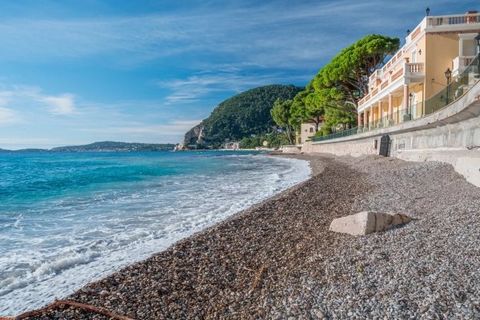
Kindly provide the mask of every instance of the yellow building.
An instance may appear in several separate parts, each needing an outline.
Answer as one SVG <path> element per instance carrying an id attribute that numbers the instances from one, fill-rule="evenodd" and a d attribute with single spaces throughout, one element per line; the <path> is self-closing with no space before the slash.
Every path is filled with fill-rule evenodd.
<path id="1" fill-rule="evenodd" d="M 382 68 L 375 70 L 369 79 L 368 93 L 358 103 L 358 127 L 368 129 L 384 127 L 419 118 L 434 111 L 427 100 L 444 100 L 445 105 L 462 94 L 463 88 L 457 85 L 453 91 L 438 97 L 435 95 L 446 88 L 448 83 L 453 83 L 456 79 L 475 58 L 479 50 L 477 42 L 480 31 L 480 15 L 476 12 L 469 12 L 462 15 L 436 16 L 426 16 L 420 23 L 406 38 L 405 43 L 399 50 Z"/>
<path id="2" fill-rule="evenodd" d="M 302 123 L 300 128 L 300 132 L 297 133 L 297 139 L 296 144 L 301 144 L 307 141 L 313 136 L 316 134 L 316 127 L 315 123 L 311 122 L 304 122 L 306 123 Z"/>

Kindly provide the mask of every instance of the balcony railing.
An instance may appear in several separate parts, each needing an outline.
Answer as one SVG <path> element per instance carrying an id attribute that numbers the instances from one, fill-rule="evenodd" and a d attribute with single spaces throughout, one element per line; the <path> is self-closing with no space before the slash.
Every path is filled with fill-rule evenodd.
<path id="1" fill-rule="evenodd" d="M 469 24 L 480 23 L 480 14 L 478 13 L 466 13 L 468 14 L 461 15 L 445 16 L 431 17 L 427 18 L 427 26 L 432 27 L 447 25 Z"/>
<path id="2" fill-rule="evenodd" d="M 452 70 L 452 76 L 456 76 L 464 71 L 467 66 L 470 65 L 475 58 L 475 56 L 457 56 L 452 62 L 453 67 Z"/>
<path id="3" fill-rule="evenodd" d="M 424 63 L 406 63 L 406 69 L 408 73 L 412 74 L 419 73 L 423 73 L 424 71 Z"/>
<path id="4" fill-rule="evenodd" d="M 359 101 L 358 104 L 360 106 L 364 105 L 364 104 L 376 95 L 383 90 L 388 87 L 388 85 L 392 83 L 398 79 L 403 76 L 410 80 L 424 76 L 424 63 L 404 63 L 404 66 L 388 77 L 387 77 L 378 85 L 374 86 L 373 90 Z"/>
<path id="5" fill-rule="evenodd" d="M 442 90 L 424 102 L 409 106 L 409 108 L 396 110 L 391 114 L 377 120 L 371 122 L 364 126 L 349 129 L 344 132 L 338 132 L 329 135 L 317 137 L 313 137 L 312 141 L 316 142 L 354 135 L 360 133 L 366 132 L 389 127 L 402 123 L 429 115 L 442 109 L 461 98 L 467 91 L 480 81 L 480 55 L 471 61 L 471 62 L 460 75 L 455 78 L 452 82 Z M 422 115 L 417 117 L 418 113 Z"/>

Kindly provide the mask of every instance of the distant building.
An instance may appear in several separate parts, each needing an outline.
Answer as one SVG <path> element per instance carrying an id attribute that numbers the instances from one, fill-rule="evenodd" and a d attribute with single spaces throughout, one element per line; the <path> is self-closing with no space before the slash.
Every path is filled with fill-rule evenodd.
<path id="1" fill-rule="evenodd" d="M 358 126 L 366 128 L 379 128 L 393 125 L 421 117 L 432 112 L 434 105 L 442 104 L 446 105 L 451 101 L 461 96 L 475 79 L 462 79 L 462 85 L 437 97 L 436 94 L 446 88 L 448 84 L 457 81 L 457 76 L 474 60 L 480 49 L 479 41 L 480 23 L 480 16 L 475 10 L 461 15 L 427 16 L 409 33 L 403 46 L 383 67 L 374 71 L 369 78 L 368 93 L 358 102 Z"/>
<path id="2" fill-rule="evenodd" d="M 228 142 L 224 144 L 224 149 L 231 150 L 236 150 L 240 149 L 240 145 L 239 142 Z"/>
<path id="3" fill-rule="evenodd" d="M 301 144 L 308 140 L 317 133 L 315 123 L 311 122 L 301 123 L 300 131 L 296 138 L 297 139 L 296 144 Z M 321 123 L 318 128 L 318 130 L 320 130 L 322 125 Z"/>

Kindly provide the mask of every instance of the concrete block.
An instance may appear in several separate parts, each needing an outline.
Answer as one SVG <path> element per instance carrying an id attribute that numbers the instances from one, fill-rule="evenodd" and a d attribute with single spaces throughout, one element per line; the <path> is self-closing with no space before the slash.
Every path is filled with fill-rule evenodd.
<path id="1" fill-rule="evenodd" d="M 401 214 L 364 211 L 355 214 L 340 218 L 334 219 L 331 224 L 329 230 L 335 232 L 344 233 L 352 235 L 366 235 L 375 232 L 379 232 L 387 230 L 395 226 L 404 224 L 412 220 L 408 216 Z"/>

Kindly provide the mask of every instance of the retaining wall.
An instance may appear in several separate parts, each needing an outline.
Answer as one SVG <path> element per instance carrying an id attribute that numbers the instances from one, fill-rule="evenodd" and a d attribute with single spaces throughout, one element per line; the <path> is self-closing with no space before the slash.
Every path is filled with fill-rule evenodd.
<path id="1" fill-rule="evenodd" d="M 440 161 L 452 164 L 457 172 L 465 176 L 467 180 L 480 187 L 480 83 L 478 83 L 456 102 L 435 113 L 420 119 L 407 122 L 393 127 L 381 129 L 348 137 L 318 142 L 305 142 L 302 147 L 302 152 L 309 153 L 328 153 L 338 155 L 349 155 L 354 156 L 379 154 L 380 139 L 382 135 L 387 134 L 391 137 L 390 156 L 410 161 Z"/>

